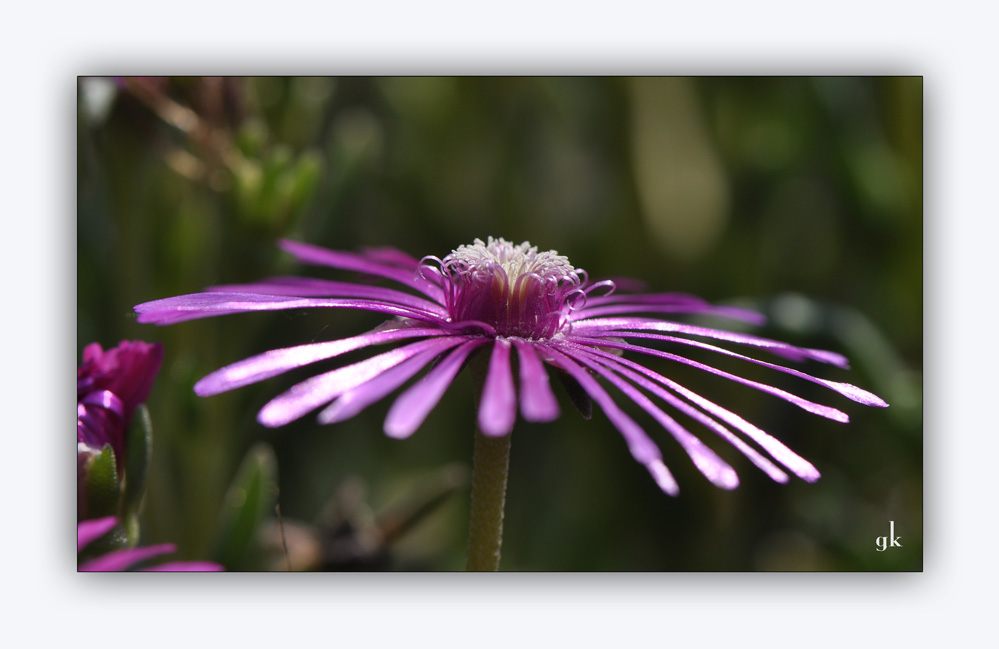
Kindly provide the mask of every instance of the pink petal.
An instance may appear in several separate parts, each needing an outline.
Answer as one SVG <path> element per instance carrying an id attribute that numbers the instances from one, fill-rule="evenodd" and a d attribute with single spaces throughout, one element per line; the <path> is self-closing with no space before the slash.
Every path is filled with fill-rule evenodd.
<path id="1" fill-rule="evenodd" d="M 616 348 L 660 357 L 703 370 L 716 375 L 779 397 L 811 413 L 844 423 L 850 421 L 847 414 L 835 408 L 815 403 L 770 385 L 750 380 L 680 356 L 657 350 L 608 339 L 593 339 L 572 337 L 567 340 L 589 346 Z"/>
<path id="2" fill-rule="evenodd" d="M 103 536 L 116 526 L 117 522 L 117 518 L 113 516 L 83 521 L 78 524 L 78 552 L 97 539 Z"/>
<path id="3" fill-rule="evenodd" d="M 714 329 L 667 321 L 642 318 L 596 318 L 591 320 L 580 320 L 573 323 L 573 334 L 580 335 L 624 337 L 632 336 L 622 331 L 647 330 L 682 333 L 711 338 L 769 349 L 780 350 L 785 357 L 802 359 L 808 358 L 846 368 L 848 364 L 844 356 L 829 351 L 801 348 L 785 343 L 747 334 Z"/>
<path id="4" fill-rule="evenodd" d="M 675 482 L 663 463 L 659 449 L 643 430 L 617 406 L 608 394 L 590 374 L 565 354 L 551 347 L 547 347 L 553 357 L 548 362 L 561 368 L 568 372 L 600 407 L 623 436 L 633 457 L 650 471 L 659 486 L 670 495 L 677 495 L 679 490 Z"/>
<path id="5" fill-rule="evenodd" d="M 77 571 L 84 572 L 111 572 L 124 570 L 140 562 L 159 555 L 172 553 L 176 551 L 176 545 L 167 543 L 153 546 L 126 549 L 114 551 L 91 560 L 79 566 Z"/>
<path id="6" fill-rule="evenodd" d="M 377 330 L 349 338 L 268 351 L 227 366 L 208 374 L 195 384 L 194 389 L 199 396 L 210 396 L 267 379 L 293 369 L 369 346 L 408 338 L 445 335 L 447 333 L 435 328 L 402 328 Z"/>
<path id="7" fill-rule="evenodd" d="M 517 348 L 520 367 L 520 394 L 521 412 L 526 420 L 536 422 L 552 421 L 558 417 L 560 412 L 556 398 L 551 388 L 548 374 L 532 343 L 514 338 L 513 343 Z"/>
<path id="8" fill-rule="evenodd" d="M 734 489 L 739 485 L 739 479 L 734 469 L 701 441 L 660 409 L 645 395 L 602 365 L 589 360 L 586 355 L 576 353 L 570 348 L 567 352 L 573 355 L 576 360 L 591 368 L 605 378 L 659 422 L 680 444 L 700 471 L 715 485 L 725 489 Z"/>
<path id="9" fill-rule="evenodd" d="M 291 276 L 293 277 L 275 277 L 248 284 L 219 285 L 208 288 L 208 292 L 252 293 L 272 295 L 307 297 L 365 298 L 412 308 L 443 317 L 447 316 L 446 309 L 441 305 L 423 298 L 396 290 L 377 286 L 331 281 L 322 279 Z"/>
<path id="10" fill-rule="evenodd" d="M 511 367 L 510 355 L 511 343 L 504 338 L 497 338 L 494 342 L 485 383 L 482 390 L 478 415 L 478 422 L 481 432 L 488 436 L 502 436 L 511 432 L 516 418 L 516 396 Z"/>
<path id="11" fill-rule="evenodd" d="M 399 387 L 423 369 L 443 352 L 442 350 L 431 349 L 409 359 L 366 382 L 345 392 L 319 414 L 318 420 L 322 424 L 331 424 L 351 418 L 373 403 L 380 400 Z M 458 345 L 461 340 L 455 340 L 453 344 Z"/>
<path id="12" fill-rule="evenodd" d="M 348 308 L 373 311 L 392 315 L 436 322 L 439 318 L 411 308 L 371 300 L 324 298 L 303 298 L 243 293 L 205 292 L 162 299 L 141 304 L 134 307 L 139 323 L 152 323 L 160 325 L 172 324 L 193 319 L 245 312 L 321 307 L 326 308 Z"/>
<path id="13" fill-rule="evenodd" d="M 752 463 L 762 470 L 774 481 L 785 484 L 789 476 L 741 439 L 709 416 L 680 399 L 652 381 L 641 375 L 644 374 L 666 385 L 677 385 L 673 382 L 634 362 L 600 350 L 577 347 L 578 353 L 587 354 L 604 365 L 613 369 L 641 387 L 662 399 L 671 406 L 710 429 L 748 458 Z M 801 460 L 811 469 L 811 473 L 797 474 L 811 482 L 819 476 L 816 470 L 805 461 Z M 627 368 L 634 368 L 637 372 Z"/>
<path id="14" fill-rule="evenodd" d="M 294 386 L 289 390 L 267 403 L 259 413 L 257 418 L 260 423 L 269 427 L 282 426 L 303 416 L 309 412 L 410 358 L 429 349 L 443 350 L 460 343 L 460 339 L 451 337 L 419 341 L 381 354 L 357 363 L 318 375 Z"/>
<path id="15" fill-rule="evenodd" d="M 588 304 L 584 307 L 570 313 L 569 321 L 578 321 L 599 316 L 627 313 L 678 313 L 687 314 L 710 315 L 735 319 L 757 325 L 762 324 L 766 318 L 754 312 L 736 307 L 722 306 L 707 304 L 679 304 L 622 303 L 602 306 L 592 306 Z"/>
<path id="16" fill-rule="evenodd" d="M 792 451 L 781 442 L 764 431 L 746 421 L 737 415 L 675 382 L 635 362 L 592 348 L 591 353 L 599 355 L 614 363 L 625 365 L 652 378 L 738 429 L 796 475 L 809 482 L 815 482 L 821 475 L 812 464 Z M 757 454 L 737 438 L 729 439 L 728 435 L 722 435 L 743 452 L 762 469 L 778 482 L 786 482 L 786 477 L 782 479 L 773 475 L 766 465 L 761 465 L 755 458 Z M 684 408 L 681 402 L 676 404 L 678 408 Z M 726 433 L 725 428 L 720 429 Z"/>
<path id="17" fill-rule="evenodd" d="M 180 561 L 178 562 L 170 562 L 143 569 L 144 572 L 209 572 L 224 571 L 224 567 L 216 563 L 203 561 Z"/>
<path id="18" fill-rule="evenodd" d="M 439 287 L 418 276 L 417 269 L 403 269 L 393 264 L 386 264 L 373 257 L 338 251 L 334 251 L 304 243 L 281 239 L 279 246 L 302 261 L 346 270 L 350 270 L 394 280 L 417 290 L 437 301 L 442 300 L 443 292 Z"/>
<path id="19" fill-rule="evenodd" d="M 384 428 L 386 435 L 399 439 L 405 438 L 413 434 L 423 422 L 428 414 L 437 404 L 459 371 L 471 351 L 487 342 L 485 338 L 476 338 L 467 341 L 451 353 L 418 382 L 401 394 L 392 405 L 385 420 Z"/>
<path id="20" fill-rule="evenodd" d="M 852 385 L 818 378 L 791 368 L 748 357 L 713 345 L 670 336 L 664 336 L 656 334 L 620 332 L 622 337 L 633 338 L 645 338 L 666 341 L 704 349 L 731 357 L 740 359 L 798 377 L 831 389 L 854 401 L 865 405 L 879 407 L 887 407 L 888 404 L 872 393 Z"/>

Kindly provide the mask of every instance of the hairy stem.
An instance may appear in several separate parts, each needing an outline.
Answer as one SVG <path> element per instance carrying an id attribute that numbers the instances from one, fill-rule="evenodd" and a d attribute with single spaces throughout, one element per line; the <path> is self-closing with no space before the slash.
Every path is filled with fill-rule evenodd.
<path id="1" fill-rule="evenodd" d="M 498 437 L 485 436 L 476 426 L 473 456 L 469 533 L 466 566 L 466 571 L 497 571 L 499 567 L 505 500 L 510 454 L 511 434 Z M 489 354 L 481 350 L 470 359 L 469 370 L 473 381 L 475 399 L 478 406 L 488 369 Z"/>
<path id="2" fill-rule="evenodd" d="M 505 499 L 509 462 L 511 435 L 496 437 L 487 437 L 477 430 L 474 445 L 470 520 L 466 571 L 497 571 L 499 567 Z"/>

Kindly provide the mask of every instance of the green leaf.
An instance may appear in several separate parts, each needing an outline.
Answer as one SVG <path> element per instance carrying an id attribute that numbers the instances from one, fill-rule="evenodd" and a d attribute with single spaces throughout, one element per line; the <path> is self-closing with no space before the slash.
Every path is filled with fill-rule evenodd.
<path id="1" fill-rule="evenodd" d="M 89 462 L 86 469 L 86 510 L 85 517 L 89 519 L 118 515 L 121 497 L 121 489 L 118 477 L 115 455 L 110 444 L 106 444 L 100 454 L 94 456 Z"/>
<path id="2" fill-rule="evenodd" d="M 141 403 L 135 411 L 130 427 L 127 433 L 126 444 L 127 452 L 125 460 L 125 484 L 122 508 L 123 513 L 126 517 L 134 516 L 138 513 L 144 493 L 146 478 L 151 459 L 152 447 L 152 428 L 150 415 L 145 405 Z"/>
<path id="3" fill-rule="evenodd" d="M 277 495 L 277 466 L 273 451 L 269 445 L 261 443 L 249 449 L 227 493 L 220 517 L 215 555 L 215 559 L 229 570 L 240 570 L 251 569 L 254 536 L 262 520 L 273 510 Z"/>

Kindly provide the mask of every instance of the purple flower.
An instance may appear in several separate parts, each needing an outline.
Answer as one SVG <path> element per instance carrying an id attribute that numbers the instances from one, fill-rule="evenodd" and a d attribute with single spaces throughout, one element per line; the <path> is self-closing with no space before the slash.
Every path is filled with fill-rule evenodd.
<path id="1" fill-rule="evenodd" d="M 80 452 L 91 451 L 99 453 L 105 444 L 110 444 L 119 462 L 124 459 L 124 434 L 135 408 L 146 400 L 155 377 L 161 365 L 163 354 L 162 345 L 136 341 L 123 341 L 116 347 L 105 352 L 99 343 L 88 344 L 83 351 L 83 364 L 78 367 L 78 445 Z"/>
<path id="2" fill-rule="evenodd" d="M 88 474 L 93 462 L 109 444 L 115 457 L 115 475 L 111 477 L 112 483 L 122 481 L 125 461 L 125 433 L 135 410 L 148 396 L 154 379 L 162 363 L 163 351 L 159 343 L 152 344 L 140 341 L 123 341 L 116 347 L 105 352 L 97 342 L 87 345 L 83 352 L 83 364 L 78 367 L 78 518 L 86 518 L 91 515 L 88 491 Z"/>
<path id="3" fill-rule="evenodd" d="M 168 543 L 151 546 L 115 550 L 103 555 L 85 561 L 77 567 L 80 572 L 105 572 L 126 570 L 153 557 L 176 552 L 176 546 Z M 78 522 L 78 553 L 83 551 L 86 547 L 112 530 L 118 523 L 118 518 L 111 516 Z M 174 572 L 195 571 L 220 571 L 224 569 L 219 564 L 201 561 L 173 562 L 142 569 L 146 571 L 170 571 Z"/>
<path id="4" fill-rule="evenodd" d="M 751 335 L 664 320 L 664 314 L 712 315 L 760 323 L 763 317 L 741 309 L 713 305 L 686 294 L 628 292 L 638 284 L 630 280 L 594 281 L 554 251 L 539 252 L 536 247 L 491 238 L 459 247 L 443 259 L 428 256 L 419 261 L 395 249 L 372 249 L 356 255 L 285 240 L 279 245 L 302 261 L 387 279 L 407 287 L 408 292 L 370 285 L 283 276 L 252 284 L 214 287 L 207 292 L 148 302 L 135 307 L 140 322 L 165 325 L 203 317 L 252 311 L 314 307 L 371 310 L 394 317 L 383 325 L 359 336 L 268 351 L 215 371 L 195 384 L 196 393 L 205 397 L 264 380 L 287 371 L 362 348 L 402 341 L 402 345 L 299 383 L 264 406 L 257 419 L 270 428 L 287 424 L 318 408 L 321 424 L 343 421 L 385 397 L 428 368 L 421 378 L 401 392 L 389 409 L 383 430 L 391 437 L 404 439 L 416 431 L 475 350 L 488 354 L 488 368 L 479 404 L 478 425 L 487 437 L 510 434 L 518 412 L 529 422 L 551 421 L 560 415 L 545 366 L 557 369 L 597 404 L 621 433 L 635 459 L 646 467 L 663 490 L 674 496 L 679 490 L 655 443 L 635 421 L 621 409 L 604 385 L 610 385 L 653 417 L 680 445 L 711 483 L 730 490 L 739 484 L 733 468 L 664 410 L 663 405 L 684 414 L 732 445 L 775 481 L 787 482 L 789 472 L 809 482 L 820 477 L 815 467 L 767 433 L 732 412 L 628 356 L 651 356 L 690 366 L 776 396 L 814 414 L 842 422 L 849 421 L 844 412 L 688 358 L 676 352 L 690 347 L 736 358 L 824 386 L 862 405 L 885 407 L 883 399 L 852 385 L 819 378 L 774 362 L 758 360 L 704 341 L 715 340 L 765 351 L 791 361 L 815 361 L 846 368 L 846 358 L 832 352 L 803 348 Z M 667 343 L 669 351 L 643 346 L 643 342 Z M 514 352 L 518 362 L 519 392 L 513 369 Z"/>

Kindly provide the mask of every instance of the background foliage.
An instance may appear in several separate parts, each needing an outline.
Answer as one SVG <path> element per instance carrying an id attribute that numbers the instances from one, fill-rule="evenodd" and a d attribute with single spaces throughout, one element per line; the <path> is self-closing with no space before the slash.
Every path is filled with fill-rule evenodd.
<path id="1" fill-rule="evenodd" d="M 457 381 L 417 435 L 406 441 L 387 440 L 381 432 L 386 402 L 345 423 L 320 428 L 311 417 L 276 431 L 255 423 L 257 409 L 310 370 L 207 399 L 194 396 L 192 383 L 214 369 L 266 349 L 358 333 L 379 323 L 374 314 L 331 312 L 244 314 L 157 328 L 136 323 L 130 308 L 140 302 L 280 273 L 344 276 L 296 266 L 273 245 L 276 238 L 291 237 L 334 248 L 394 245 L 416 256 L 446 254 L 458 245 L 491 235 L 556 249 L 593 276 L 634 276 L 657 288 L 758 307 L 772 318 L 764 334 L 845 353 L 853 362 L 851 373 L 821 369 L 822 376 L 868 387 L 892 404 L 888 410 L 865 409 L 771 372 L 766 379 L 849 412 L 850 425 L 821 420 L 752 390 L 665 365 L 655 366 L 775 434 L 824 473 L 819 483 L 776 485 L 728 448 L 716 447 L 740 472 L 741 488 L 728 493 L 710 486 L 651 421 L 646 422 L 682 486 L 679 499 L 667 498 L 631 458 L 619 435 L 600 413 L 583 422 L 566 403 L 562 419 L 549 425 L 519 424 L 514 433 L 503 564 L 506 570 L 920 570 L 922 565 L 922 84 L 920 78 L 260 78 L 82 79 L 78 96 L 78 351 L 93 340 L 109 346 L 124 338 L 163 341 L 166 361 L 148 402 L 156 435 L 142 522 L 143 542 L 176 541 L 185 557 L 230 557 L 230 569 L 284 568 L 268 504 L 277 498 L 295 567 L 310 565 L 321 550 L 330 569 L 461 569 L 469 501 L 463 470 L 471 458 L 473 407 L 468 381 Z M 261 516 L 231 515 L 249 497 L 265 518 L 248 552 L 226 535 Z M 875 552 L 892 519 L 904 547 Z M 265 467 L 278 486 L 271 493 L 252 467 Z"/>

